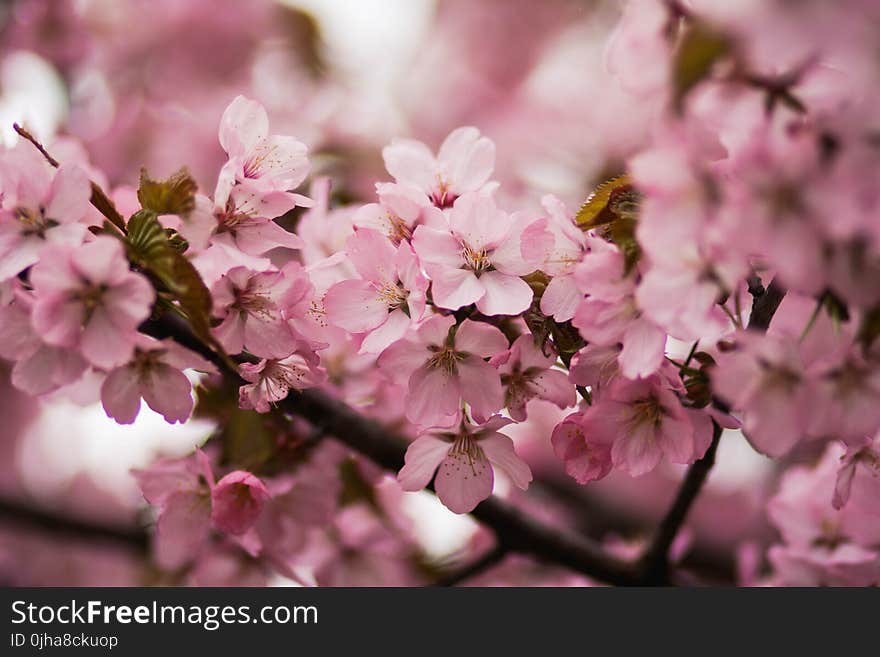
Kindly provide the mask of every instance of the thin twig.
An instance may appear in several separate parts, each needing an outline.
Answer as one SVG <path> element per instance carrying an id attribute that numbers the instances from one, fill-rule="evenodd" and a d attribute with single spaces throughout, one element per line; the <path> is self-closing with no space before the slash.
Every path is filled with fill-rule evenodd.
<path id="1" fill-rule="evenodd" d="M 466 581 L 487 571 L 502 561 L 508 552 L 501 543 L 472 563 L 464 567 L 458 571 L 445 576 L 437 580 L 433 585 L 439 587 L 451 587 L 456 586 Z"/>

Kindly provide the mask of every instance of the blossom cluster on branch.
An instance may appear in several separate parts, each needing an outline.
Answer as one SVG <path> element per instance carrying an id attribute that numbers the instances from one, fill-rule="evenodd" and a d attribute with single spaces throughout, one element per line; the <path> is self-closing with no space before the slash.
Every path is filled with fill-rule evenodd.
<path id="1" fill-rule="evenodd" d="M 135 423 L 143 402 L 172 424 L 203 416 L 216 424 L 211 439 L 187 458 L 160 459 L 135 474 L 146 499 L 156 512 L 154 561 L 166 573 L 186 573 L 192 582 L 258 582 L 269 571 L 302 582 L 305 563 L 320 584 L 351 583 L 361 571 L 378 572 L 383 584 L 420 582 L 426 575 L 400 557 L 413 551 L 400 505 L 403 493 L 431 487 L 450 512 L 470 513 L 497 490 L 514 499 L 537 478 L 513 439 L 536 407 L 560 409 L 543 439 L 557 456 L 557 468 L 581 485 L 618 473 L 639 478 L 668 463 L 700 467 L 655 548 L 663 560 L 705 478 L 723 429 L 740 430 L 754 450 L 789 467 L 767 509 L 781 539 L 767 553 L 771 573 L 743 552 L 740 567 L 747 583 L 872 585 L 880 583 L 880 210 L 877 98 L 880 70 L 867 59 L 880 15 L 869 1 L 786 12 L 785 3 L 733 8 L 720 3 L 631 0 L 606 47 L 606 65 L 634 101 L 654 108 L 649 137 L 575 208 L 549 193 L 535 207 L 495 182 L 496 144 L 473 126 L 455 128 L 435 150 L 415 139 L 395 139 L 381 151 L 387 173 L 366 203 L 337 203 L 330 178 L 310 174 L 312 156 L 300 139 L 272 133 L 267 111 L 259 102 L 237 95 L 219 119 L 218 141 L 226 156 L 213 190 L 201 190 L 186 168 L 162 180 L 142 171 L 138 187 L 101 188 L 104 177 L 78 149 L 45 147 L 20 126 L 18 143 L 0 152 L 0 356 L 12 362 L 11 383 L 30 396 L 51 396 L 92 388 L 112 421 Z M 409 439 L 403 466 L 392 480 L 282 403 L 316 388 Z M 147 329 L 170 318 L 189 327 L 199 349 Z M 818 25 L 848 37 L 827 52 L 814 50 Z M 782 49 L 773 36 L 780 24 L 790 33 Z"/>

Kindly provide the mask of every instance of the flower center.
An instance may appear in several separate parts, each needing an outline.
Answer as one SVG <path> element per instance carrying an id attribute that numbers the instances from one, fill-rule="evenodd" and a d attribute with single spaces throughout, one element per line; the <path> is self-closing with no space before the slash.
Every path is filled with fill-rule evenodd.
<path id="1" fill-rule="evenodd" d="M 405 304 L 407 299 L 407 290 L 402 287 L 399 283 L 395 284 L 386 281 L 379 287 L 377 285 L 378 299 L 387 305 L 390 311 L 399 308 Z"/>
<path id="2" fill-rule="evenodd" d="M 461 255 L 465 262 L 466 267 L 471 270 L 477 275 L 491 268 L 492 264 L 485 249 L 476 250 L 465 244 L 462 248 Z"/>
<path id="3" fill-rule="evenodd" d="M 31 208 L 19 207 L 15 209 L 14 215 L 21 225 L 23 235 L 30 235 L 35 234 L 42 237 L 45 231 L 58 223 L 45 217 L 45 209 L 41 205 L 38 209 Z"/>
<path id="4" fill-rule="evenodd" d="M 429 349 L 436 352 L 427 362 L 428 369 L 441 369 L 451 374 L 457 373 L 457 361 L 462 359 L 460 354 L 448 347 L 437 347 L 432 345 Z"/>
<path id="5" fill-rule="evenodd" d="M 662 406 L 655 397 L 651 396 L 644 399 L 636 400 L 630 404 L 631 413 L 629 421 L 629 431 L 633 432 L 638 428 L 646 425 L 655 429 L 659 429 L 661 425 L 665 412 Z"/>
<path id="6" fill-rule="evenodd" d="M 463 434 L 456 437 L 454 442 L 448 453 L 448 456 L 462 462 L 466 461 L 468 467 L 470 467 L 474 476 L 478 476 L 484 470 L 485 466 L 486 457 L 476 440 L 467 434 Z"/>

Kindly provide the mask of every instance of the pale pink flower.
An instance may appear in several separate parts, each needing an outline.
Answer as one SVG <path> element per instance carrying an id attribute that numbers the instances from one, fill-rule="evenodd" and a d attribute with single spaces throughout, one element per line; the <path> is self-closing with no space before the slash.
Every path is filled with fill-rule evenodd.
<path id="1" fill-rule="evenodd" d="M 394 183 L 376 183 L 376 190 L 380 202 L 364 205 L 353 214 L 352 221 L 357 228 L 369 228 L 377 230 L 396 244 L 404 240 L 410 240 L 416 227 L 423 224 L 440 228 L 445 227 L 446 221 L 443 214 L 419 188 L 410 184 Z"/>
<path id="2" fill-rule="evenodd" d="M 779 457 L 786 453 L 799 441 L 806 437 L 813 413 L 817 411 L 815 384 L 805 371 L 796 341 L 790 338 L 743 331 L 738 336 L 736 350 L 718 354 L 717 367 L 711 370 L 712 390 L 735 411 L 743 413 L 743 432 L 755 450 L 772 457 Z"/>
<path id="3" fill-rule="evenodd" d="M 132 471 L 146 500 L 159 510 L 156 526 L 155 545 L 157 562 L 164 568 L 175 569 L 194 559 L 202 550 L 211 530 L 211 489 L 215 483 L 209 460 L 204 452 L 197 450 L 196 454 L 180 459 L 160 459 L 145 469 Z"/>
<path id="4" fill-rule="evenodd" d="M 463 421 L 456 432 L 423 434 L 408 447 L 405 457 L 405 464 L 398 474 L 398 480 L 405 491 L 417 491 L 423 489 L 433 478 L 437 496 L 444 505 L 455 513 L 469 513 L 482 501 L 492 494 L 494 483 L 494 468 L 498 468 L 507 475 L 516 487 L 525 490 L 532 479 L 530 468 L 516 453 L 511 439 L 498 431 L 512 421 L 495 415 L 482 426 L 473 426 Z"/>
<path id="5" fill-rule="evenodd" d="M 644 379 L 632 380 L 617 378 L 599 399 L 584 412 L 580 422 L 586 442 L 590 444 L 605 445 L 611 444 L 611 459 L 614 466 L 627 472 L 632 476 L 639 476 L 653 470 L 664 456 L 673 463 L 691 463 L 702 455 L 696 447 L 700 444 L 703 452 L 709 443 L 704 440 L 697 440 L 692 419 L 665 378 L 657 374 Z M 708 427 L 711 438 L 711 423 Z"/>
<path id="6" fill-rule="evenodd" d="M 31 144 L 21 141 L 15 148 L 0 154 L 0 282 L 15 276 L 38 261 L 45 246 L 51 244 L 79 246 L 88 234 L 87 225 L 83 222 L 89 211 L 91 190 L 87 174 L 79 165 L 69 164 L 53 170 Z"/>
<path id="7" fill-rule="evenodd" d="M 329 322 L 352 333 L 365 334 L 359 353 L 379 353 L 392 343 L 402 338 L 411 325 L 421 320 L 425 312 L 425 295 L 428 284 L 419 267 L 418 260 L 409 243 L 401 243 L 395 248 L 387 238 L 372 229 L 360 229 L 348 241 L 346 252 L 361 278 L 345 280 L 333 285 L 324 297 L 324 306 Z"/>
<path id="8" fill-rule="evenodd" d="M 624 258 L 617 247 L 598 238 L 588 238 L 589 251 L 576 267 L 573 275 L 578 287 L 587 297 L 580 302 L 571 322 L 589 343 L 604 347 L 623 346 L 618 358 L 622 375 L 628 378 L 646 377 L 657 371 L 662 364 L 665 353 L 666 335 L 658 326 L 642 314 L 638 307 L 634 296 L 635 286 L 633 274 L 624 276 Z"/>
<path id="9" fill-rule="evenodd" d="M 512 419 L 520 422 L 526 420 L 526 405 L 533 397 L 555 403 L 561 410 L 573 406 L 576 401 L 576 393 L 566 374 L 560 370 L 552 369 L 557 359 L 555 350 L 548 344 L 546 354 L 536 345 L 534 335 L 524 334 L 516 339 L 509 350 L 492 358 L 490 363 L 496 366 L 501 377 L 501 382 L 505 389 L 505 405 Z"/>
<path id="10" fill-rule="evenodd" d="M 269 122 L 267 112 L 260 103 L 238 95 L 225 110 L 220 122 L 219 137 L 220 143 L 229 158 L 220 173 L 213 200 L 219 208 L 226 208 L 228 196 L 236 183 L 250 183 L 254 189 L 264 193 L 293 190 L 302 183 L 308 172 L 307 147 L 293 137 L 269 134 Z M 299 195 L 292 195 L 298 205 L 311 205 L 311 200 Z"/>
<path id="11" fill-rule="evenodd" d="M 562 201 L 551 195 L 542 198 L 542 205 L 549 215 L 533 223 L 523 232 L 521 251 L 524 259 L 552 278 L 541 296 L 540 309 L 543 314 L 554 318 L 558 323 L 571 320 L 584 295 L 574 279 L 574 268 L 581 262 L 588 247 L 587 237 L 573 221 L 573 217 Z"/>
<path id="12" fill-rule="evenodd" d="M 240 536 L 246 533 L 254 524 L 261 513 L 266 502 L 270 498 L 269 491 L 261 480 L 249 472 L 237 470 L 222 477 L 211 489 L 211 519 L 214 526 L 229 534 Z"/>
<path id="13" fill-rule="evenodd" d="M 619 346 L 602 347 L 593 344 L 589 344 L 574 355 L 572 358 L 569 370 L 569 379 L 573 384 L 588 387 L 594 398 L 601 393 L 619 373 L 618 358 L 620 351 Z"/>
<path id="14" fill-rule="evenodd" d="M 131 358 L 137 338 L 137 326 L 149 316 L 155 295 L 152 287 L 144 276 L 131 271 L 120 240 L 107 236 L 98 236 L 91 242 L 77 248 L 55 246 L 47 248 L 29 276 L 36 296 L 32 316 L 32 325 L 43 340 L 50 344 L 77 350 L 93 365 L 104 369 L 122 365 Z"/>
<path id="15" fill-rule="evenodd" d="M 461 127 L 449 134 L 442 144 L 436 157 L 423 143 L 409 139 L 396 139 L 382 150 L 386 168 L 398 183 L 405 183 L 420 189 L 438 208 L 448 208 L 463 194 L 481 189 L 487 182 L 492 173 L 495 157 L 495 146 L 488 138 L 482 137 L 477 129 L 472 127 Z"/>
<path id="16" fill-rule="evenodd" d="M 279 359 L 287 357 L 297 349 L 299 339 L 287 320 L 285 310 L 293 304 L 286 301 L 285 296 L 300 280 L 286 275 L 281 271 L 274 270 L 255 272 L 243 267 L 235 267 L 225 274 L 213 287 L 214 315 L 223 320 L 213 331 L 228 353 L 237 353 L 246 350 L 258 357 Z"/>
<path id="17" fill-rule="evenodd" d="M 624 90 L 640 97 L 650 97 L 658 95 L 668 84 L 670 73 L 670 57 L 672 50 L 672 39 L 666 34 L 676 19 L 668 4 L 657 0 L 629 0 L 626 4 L 620 21 L 608 39 L 605 54 L 605 66 L 617 79 Z"/>
<path id="18" fill-rule="evenodd" d="M 239 366 L 239 372 L 244 379 L 250 383 L 239 387 L 239 407 L 245 409 L 253 409 L 261 413 L 269 412 L 271 405 L 287 397 L 291 390 L 300 390 L 319 385 L 326 380 L 326 372 L 319 367 L 317 355 L 304 349 L 283 359 L 262 359 L 257 364 L 244 363 Z"/>
<path id="19" fill-rule="evenodd" d="M 253 256 L 260 256 L 275 248 L 299 249 L 304 245 L 300 237 L 284 229 L 273 220 L 295 207 L 297 201 L 292 194 L 281 191 L 263 192 L 248 182 L 234 186 L 223 208 L 215 207 L 208 198 L 200 195 L 196 197 L 195 209 L 181 223 L 179 230 L 194 251 L 202 251 L 210 244 L 220 243 Z"/>
<path id="20" fill-rule="evenodd" d="M 880 514 L 880 457 L 880 441 L 876 435 L 873 439 L 864 439 L 860 444 L 848 445 L 836 477 L 832 502 L 835 509 L 841 509 L 849 503 L 852 496 L 852 504 L 866 512 Z"/>
<path id="21" fill-rule="evenodd" d="M 12 298 L 7 305 L 0 305 L 0 356 L 14 362 L 10 379 L 14 387 L 31 395 L 46 394 L 77 380 L 88 367 L 88 363 L 77 351 L 62 347 L 46 344 L 33 329 L 31 315 L 34 299 L 32 293 L 25 291 L 16 278 Z"/>
<path id="22" fill-rule="evenodd" d="M 508 340 L 499 329 L 490 325 L 466 319 L 458 326 L 452 316 L 433 316 L 424 322 L 415 333 L 392 345 L 379 357 L 378 364 L 388 377 L 395 381 L 408 381 L 408 389 L 405 401 L 407 419 L 422 427 L 448 427 L 457 425 L 461 417 L 463 403 L 469 404 L 474 415 L 484 419 L 503 407 L 504 393 L 498 371 L 484 359 L 494 357 L 508 348 Z"/>
<path id="23" fill-rule="evenodd" d="M 201 357 L 169 340 L 160 342 L 141 336 L 135 348 L 133 359 L 128 363 L 109 372 L 101 387 L 101 400 L 106 413 L 120 424 L 132 424 L 139 413 L 142 398 L 150 408 L 159 413 L 170 423 L 184 422 L 188 419 L 193 407 L 191 392 L 192 385 L 182 370 L 192 368 L 211 373 L 215 368 Z"/>
<path id="24" fill-rule="evenodd" d="M 610 473 L 613 467 L 611 452 L 615 437 L 606 432 L 594 432 L 588 422 L 584 421 L 584 412 L 577 412 L 569 415 L 552 430 L 551 441 L 555 453 L 564 463 L 566 473 L 579 483 L 584 484 L 590 481 L 602 479 Z"/>
<path id="25" fill-rule="evenodd" d="M 519 277 L 534 270 L 522 257 L 520 243 L 526 221 L 524 217 L 511 217 L 497 207 L 491 194 L 477 193 L 461 196 L 449 213 L 449 228 L 444 230 L 422 225 L 414 233 L 413 246 L 431 281 L 432 300 L 438 307 L 453 310 L 475 303 L 479 311 L 487 315 L 516 315 L 526 310 L 532 302 L 533 290 Z"/>

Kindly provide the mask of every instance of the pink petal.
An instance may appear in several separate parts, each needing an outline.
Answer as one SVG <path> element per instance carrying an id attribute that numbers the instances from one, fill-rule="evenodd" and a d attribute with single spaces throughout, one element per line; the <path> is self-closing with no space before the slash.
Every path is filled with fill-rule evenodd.
<path id="1" fill-rule="evenodd" d="M 517 315 L 528 309 L 531 304 L 533 296 L 533 291 L 527 283 L 518 277 L 507 275 L 497 271 L 484 272 L 478 280 L 485 290 L 485 296 L 476 301 L 477 307 L 482 313 L 489 316 L 500 315 Z"/>
<path id="2" fill-rule="evenodd" d="M 432 280 L 431 287 L 434 302 L 438 307 L 453 310 L 469 305 L 477 301 L 485 295 L 485 289 L 480 280 L 470 270 L 447 268 L 449 267 L 431 267 L 428 272 Z"/>
<path id="3" fill-rule="evenodd" d="M 237 155 L 249 152 L 263 139 L 268 135 L 269 124 L 268 115 L 260 103 L 238 95 L 225 110 L 220 120 L 219 139 L 221 145 L 228 155 Z"/>
<path id="4" fill-rule="evenodd" d="M 408 139 L 394 139 L 391 144 L 383 149 L 382 153 L 387 171 L 400 183 L 411 183 L 427 193 L 432 187 L 435 181 L 437 170 L 436 162 L 432 153 L 423 143 Z"/>
<path id="5" fill-rule="evenodd" d="M 389 311 L 387 303 L 382 300 L 376 288 L 369 281 L 352 279 L 339 282 L 331 287 L 324 298 L 324 306 L 329 322 L 350 332 L 357 333 L 373 330 L 383 324 L 388 317 Z"/>
<path id="6" fill-rule="evenodd" d="M 491 465 L 479 447 L 471 459 L 470 455 L 458 452 L 449 454 L 441 463 L 435 479 L 435 490 L 440 501 L 449 509 L 455 513 L 469 513 L 483 500 L 489 497 L 492 493 L 494 482 L 494 473 Z"/>
<path id="7" fill-rule="evenodd" d="M 185 422 L 189 417 L 193 407 L 193 402 L 191 394 L 192 386 L 189 380 L 180 370 L 164 365 L 157 365 L 143 381 L 143 398 L 150 408 L 162 415 L 168 423 Z"/>
<path id="8" fill-rule="evenodd" d="M 168 569 L 176 569 L 193 559 L 198 555 L 209 533 L 211 508 L 210 499 L 207 493 L 194 493 L 187 490 L 172 494 L 167 500 L 165 506 L 158 518 L 156 530 L 156 555 L 159 565 Z"/>
<path id="9" fill-rule="evenodd" d="M 492 464 L 505 472 L 511 480 L 514 485 L 523 490 L 527 489 L 529 484 L 532 480 L 532 474 L 528 465 L 516 454 L 512 440 L 508 436 L 498 433 L 492 433 L 479 440 L 479 445 Z"/>
<path id="10" fill-rule="evenodd" d="M 465 319 L 458 327 L 455 338 L 455 349 L 460 352 L 474 354 L 483 358 L 490 358 L 508 349 L 508 342 L 501 330 L 494 326 L 481 322 Z"/>
<path id="11" fill-rule="evenodd" d="M 483 421 L 504 406 L 504 390 L 498 372 L 493 366 L 477 357 L 469 356 L 458 363 L 458 377 L 460 382 L 461 396 L 471 407 L 472 414 L 477 421 Z"/>
<path id="12" fill-rule="evenodd" d="M 80 166 L 63 164 L 57 171 L 51 185 L 50 192 L 50 199 L 45 210 L 46 216 L 61 223 L 80 221 L 86 215 L 90 207 L 91 188 L 88 176 L 84 169 Z"/>
<path id="13" fill-rule="evenodd" d="M 629 378 L 647 377 L 656 371 L 663 362 L 665 352 L 666 334 L 646 319 L 633 321 L 626 331 L 623 339 L 624 345 L 619 357 L 622 375 Z"/>
<path id="14" fill-rule="evenodd" d="M 440 464 L 446 457 L 451 446 L 448 442 L 426 433 L 418 438 L 408 446 L 405 456 L 405 464 L 396 477 L 404 491 L 419 491 L 426 487 L 433 477 Z"/>
<path id="15" fill-rule="evenodd" d="M 414 250 L 423 264 L 430 264 L 445 268 L 458 268 L 464 264 L 461 255 L 462 248 L 459 241 L 447 231 L 422 226 L 418 226 L 414 232 L 412 242 Z"/>
<path id="16" fill-rule="evenodd" d="M 141 402 L 140 382 L 134 368 L 130 366 L 124 366 L 112 370 L 105 379 L 101 388 L 101 401 L 106 414 L 121 424 L 132 424 L 139 413 Z"/>
<path id="17" fill-rule="evenodd" d="M 358 354 L 376 354 L 380 353 L 390 345 L 403 337 L 411 324 L 410 318 L 399 308 L 387 315 L 386 321 L 367 335 L 361 344 Z"/>
<path id="18" fill-rule="evenodd" d="M 583 300 L 583 296 L 571 275 L 559 275 L 552 279 L 542 294 L 540 308 L 545 315 L 551 316 L 558 322 L 564 322 L 573 318 L 579 304 Z"/>
<path id="19" fill-rule="evenodd" d="M 408 392 L 406 399 L 406 415 L 409 420 L 422 427 L 448 427 L 454 425 L 460 416 L 461 406 L 461 396 L 459 378 L 442 369 L 422 367 L 414 372 L 409 379 Z"/>
<path id="20" fill-rule="evenodd" d="M 99 307 L 94 310 L 82 333 L 80 347 L 82 354 L 89 362 L 98 367 L 107 369 L 127 363 L 132 356 L 134 347 L 135 331 L 127 332 L 122 331 L 114 324 L 105 308 Z"/>

